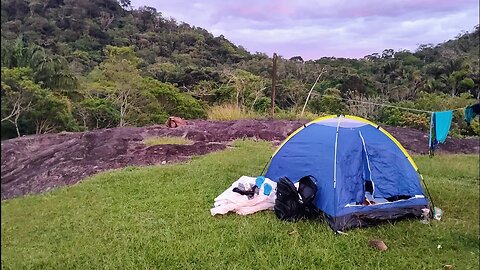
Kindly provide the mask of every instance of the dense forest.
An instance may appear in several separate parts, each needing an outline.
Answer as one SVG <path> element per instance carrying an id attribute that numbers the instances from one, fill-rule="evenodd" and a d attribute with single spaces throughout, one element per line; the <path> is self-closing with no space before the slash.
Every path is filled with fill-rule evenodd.
<path id="1" fill-rule="evenodd" d="M 1 7 L 1 135 L 2 139 L 31 134 L 65 131 L 77 131 L 128 125 L 144 125 L 164 123 L 168 116 L 174 115 L 186 118 L 207 118 L 210 109 L 221 104 L 229 104 L 245 112 L 266 115 L 270 106 L 272 58 L 262 53 L 252 53 L 220 36 L 216 37 L 204 29 L 163 17 L 160 11 L 150 7 L 132 9 L 128 0 L 1 0 Z M 304 61 L 300 55 L 287 59 L 280 56 L 278 61 L 275 105 L 278 117 L 296 118 L 301 109 L 318 75 L 322 74 L 314 88 L 305 117 L 333 113 L 347 113 L 362 116 L 384 124 L 410 126 L 421 129 L 427 129 L 430 115 L 351 101 L 356 100 L 391 104 L 424 110 L 445 110 L 473 104 L 479 96 L 479 25 L 470 32 L 464 32 L 443 44 L 422 44 L 413 52 L 388 49 L 357 59 L 326 57 L 315 60 Z M 468 126 L 462 121 L 463 111 L 457 111 L 454 116 L 453 135 L 480 135 L 478 120 Z"/>

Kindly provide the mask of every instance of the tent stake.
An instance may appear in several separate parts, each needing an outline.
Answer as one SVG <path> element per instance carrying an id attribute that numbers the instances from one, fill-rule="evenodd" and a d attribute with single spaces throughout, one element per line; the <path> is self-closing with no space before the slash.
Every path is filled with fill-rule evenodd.
<path id="1" fill-rule="evenodd" d="M 266 163 L 260 175 L 264 176 L 264 173 L 267 166 L 270 162 L 273 157 L 272 155 Z"/>

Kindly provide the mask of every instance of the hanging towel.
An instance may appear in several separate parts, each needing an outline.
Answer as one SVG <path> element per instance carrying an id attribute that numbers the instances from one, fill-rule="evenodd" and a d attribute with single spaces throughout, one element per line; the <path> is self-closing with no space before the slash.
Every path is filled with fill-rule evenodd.
<path id="1" fill-rule="evenodd" d="M 430 123 L 430 127 L 429 142 L 428 140 L 429 146 L 429 152 L 430 156 L 432 156 L 434 152 L 434 147 L 435 138 L 435 113 L 431 113 Z"/>
<path id="2" fill-rule="evenodd" d="M 470 122 L 478 115 L 480 115 L 480 103 L 477 103 L 477 104 L 469 106 L 467 106 L 464 110 L 464 121 L 468 124 L 466 125 L 470 125 Z"/>
<path id="3" fill-rule="evenodd" d="M 430 130 L 429 149 L 430 155 L 433 155 L 436 147 L 439 143 L 444 143 L 447 137 L 450 128 L 453 115 L 453 111 L 445 111 L 441 112 L 433 112 L 431 116 Z"/>
<path id="4" fill-rule="evenodd" d="M 450 128 L 453 115 L 453 111 L 446 111 L 442 112 L 435 112 L 436 124 L 435 123 L 436 129 L 435 133 L 436 137 L 436 140 L 440 143 L 444 143 L 447 137 Z"/>

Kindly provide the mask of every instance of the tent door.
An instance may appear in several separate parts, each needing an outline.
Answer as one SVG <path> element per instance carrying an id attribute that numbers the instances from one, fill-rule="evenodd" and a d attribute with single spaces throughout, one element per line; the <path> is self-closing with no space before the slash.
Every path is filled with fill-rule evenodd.
<path id="1" fill-rule="evenodd" d="M 361 131 L 359 131 L 359 135 L 361 139 L 363 147 L 362 156 L 363 156 L 364 164 L 364 173 L 365 187 L 365 191 L 371 193 L 372 197 L 374 197 L 375 185 L 373 180 L 371 171 L 370 162 L 368 155 L 368 152 L 366 146 L 365 141 L 362 135 Z"/>

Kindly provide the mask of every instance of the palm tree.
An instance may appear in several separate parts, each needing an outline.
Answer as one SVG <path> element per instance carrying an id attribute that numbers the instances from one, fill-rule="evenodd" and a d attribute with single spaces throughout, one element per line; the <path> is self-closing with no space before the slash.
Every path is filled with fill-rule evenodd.
<path id="1" fill-rule="evenodd" d="M 43 47 L 33 44 L 27 44 L 21 35 L 12 44 L 2 39 L 1 58 L 2 67 L 14 68 L 15 67 L 28 67 L 32 69 L 35 82 L 46 88 L 59 91 L 65 91 L 74 89 L 78 85 L 77 78 L 70 72 L 66 61 L 63 57 L 56 55 L 49 55 Z"/>

